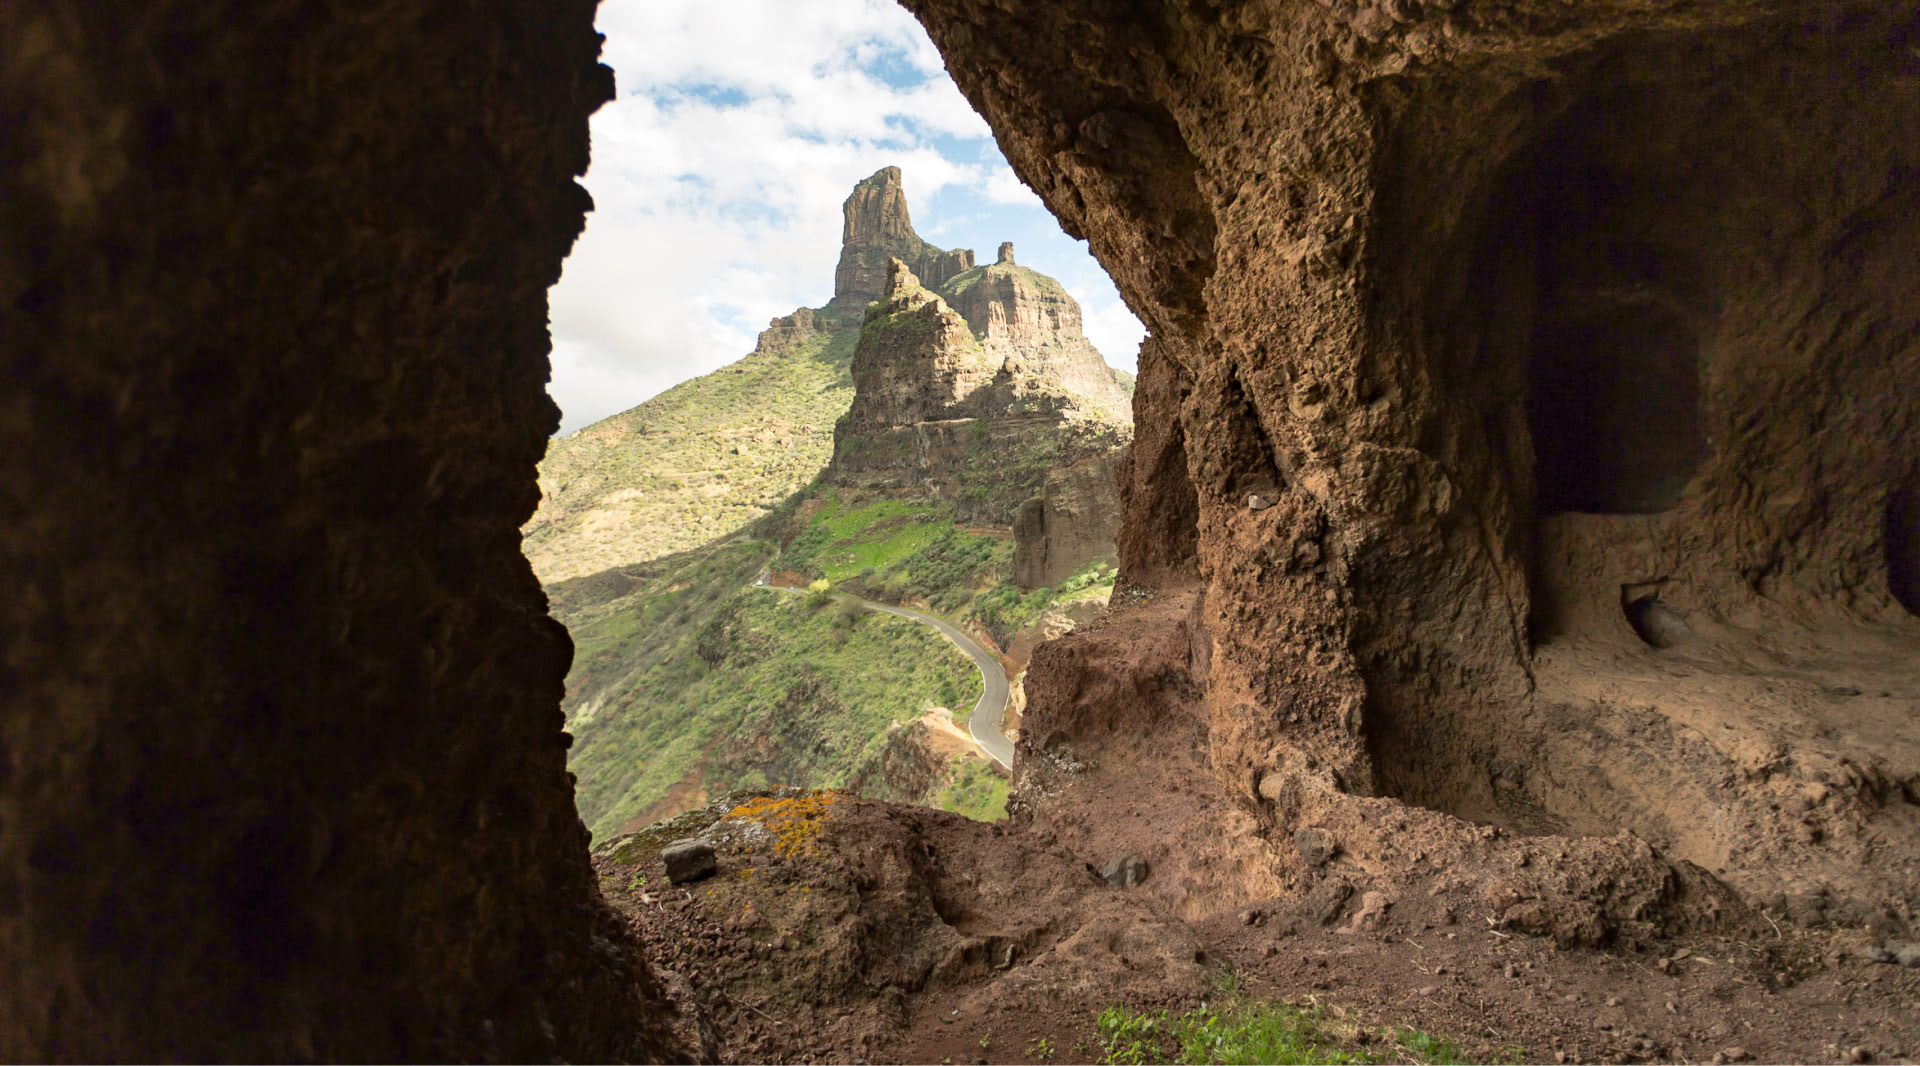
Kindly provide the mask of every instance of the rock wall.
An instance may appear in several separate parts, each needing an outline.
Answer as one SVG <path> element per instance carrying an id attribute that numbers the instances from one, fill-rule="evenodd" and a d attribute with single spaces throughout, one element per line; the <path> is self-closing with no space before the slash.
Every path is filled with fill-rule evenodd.
<path id="1" fill-rule="evenodd" d="M 1114 558 L 1120 507 L 1116 478 L 1127 451 L 1120 449 L 1085 459 L 1050 472 L 1040 495 L 1024 503 L 1014 523 L 1013 581 L 1025 590 L 1055 586 L 1093 561 Z"/>
<path id="2" fill-rule="evenodd" d="M 1074 325 L 1042 342 L 1020 343 L 1006 336 L 981 337 L 944 297 L 979 279 L 979 269 L 963 273 L 936 292 L 923 287 L 904 261 L 892 259 L 887 293 L 868 308 L 851 367 L 856 393 L 847 415 L 836 425 L 834 456 L 824 476 L 831 484 L 879 493 L 901 492 L 954 503 L 960 521 L 1011 526 L 1025 501 L 1042 496 L 1053 472 L 1121 448 L 1128 438 L 1128 424 L 1114 419 L 1112 399 L 1096 399 L 1067 388 L 1061 380 L 1088 360 L 1100 370 L 1101 396 L 1119 396 L 1110 371 L 1077 330 L 1078 308 L 1062 291 L 1059 296 L 1071 310 Z M 994 303 L 992 314 L 1006 322 L 1006 306 Z M 987 270 L 1021 270 L 998 265 Z"/>
<path id="3" fill-rule="evenodd" d="M 856 185 L 843 205 L 843 245 L 835 276 L 835 296 L 828 309 L 859 315 L 870 302 L 884 297 L 887 289 L 887 262 L 898 257 L 933 286 L 975 266 L 972 250 L 944 251 L 922 240 L 913 229 L 899 167 L 886 167 Z"/>
<path id="4" fill-rule="evenodd" d="M 1917 284 L 1898 252 L 1916 237 L 1915 4 L 1715 2 L 1675 9 L 1628 0 L 1591 4 L 1434 2 L 1108 6 L 1073 0 L 1044 6 L 909 0 L 1021 176 L 1098 256 L 1150 331 L 1134 405 L 1141 433 L 1123 481 L 1122 567 L 1141 586 L 1207 585 L 1209 759 L 1219 783 L 1274 841 L 1299 826 L 1355 819 L 1382 794 L 1456 818 L 1535 833 L 1631 833 L 1725 878 L 1757 904 L 1804 921 L 1909 922 L 1920 903 L 1920 731 L 1920 624 L 1911 613 L 1915 406 Z M 1651 595 L 1687 625 L 1687 643 L 1655 649 L 1633 630 Z"/>
<path id="5" fill-rule="evenodd" d="M 599 898 L 567 775 L 559 703 L 571 649 L 519 550 L 518 527 L 536 505 L 535 465 L 558 418 L 547 396 L 546 294 L 590 204 L 572 178 L 588 165 L 587 114 L 613 93 L 586 2 L 508 2 L 461 10 L 404 0 L 377 4 L 6 4 L 0 16 L 0 343 L 8 368 L 0 389 L 1 566 L 11 582 L 0 617 L 6 663 L 0 748 L 0 1057 L 16 1060 L 607 1060 L 667 1055 L 649 972 Z"/>

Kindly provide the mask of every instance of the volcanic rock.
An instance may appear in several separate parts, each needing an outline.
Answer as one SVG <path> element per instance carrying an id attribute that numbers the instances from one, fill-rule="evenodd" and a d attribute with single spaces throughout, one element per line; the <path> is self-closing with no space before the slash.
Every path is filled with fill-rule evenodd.
<path id="1" fill-rule="evenodd" d="M 1101 868 L 1100 876 L 1115 888 L 1131 888 L 1143 883 L 1149 874 L 1149 866 L 1146 860 L 1135 854 L 1127 854 L 1113 857 Z"/>
<path id="2" fill-rule="evenodd" d="M 714 844 L 696 837 L 673 841 L 661 850 L 660 855 L 669 883 L 680 884 L 698 880 L 713 875 L 717 869 Z"/>
<path id="3" fill-rule="evenodd" d="M 1339 845 L 1329 833 L 1322 829 L 1304 827 L 1294 832 L 1293 841 L 1296 849 L 1310 866 L 1321 866 L 1328 862 L 1338 850 Z"/>
<path id="4" fill-rule="evenodd" d="M 1522 1 L 1498 13 L 1439 3 L 1113 8 L 1085 0 L 983 10 L 962 0 L 908 0 L 1021 177 L 1101 261 L 1150 332 L 1140 355 L 1135 446 L 1122 471 L 1121 605 L 1145 622 L 1155 597 L 1197 590 L 1209 652 L 1200 713 L 1210 774 L 1269 847 L 1307 823 L 1332 828 L 1355 860 L 1383 870 L 1515 853 L 1520 834 L 1599 842 L 1521 871 L 1542 894 L 1515 908 L 1575 939 L 1744 922 L 1752 915 L 1724 886 L 1762 898 L 1784 881 L 1816 887 L 1791 917 L 1920 910 L 1920 825 L 1904 813 L 1920 779 L 1920 738 L 1905 726 L 1904 694 L 1920 691 L 1920 524 L 1911 441 L 1920 430 L 1912 340 L 1920 329 L 1920 275 L 1907 268 L 1920 233 L 1920 101 L 1911 90 L 1911 4 L 1824 1 L 1816 7 L 1724 0 L 1676 7 Z M 1076 693 L 1132 671 L 1078 632 L 1086 650 L 1037 655 L 1029 670 L 1026 732 L 1093 753 L 1151 722 L 1189 721 L 1191 691 L 1168 687 L 1092 718 Z M 1050 825 L 1083 802 L 1037 771 L 1026 810 Z M 1621 624 L 1621 589 L 1653 584 L 1688 614 L 1644 604 L 1637 628 Z M 1810 827 L 1782 799 L 1839 781 L 1837 798 Z M 1181 753 L 1142 751 L 1133 773 L 1186 773 Z M 1757 774 L 1739 768 L 1748 740 L 1786 749 Z M 1618 873 L 1646 903 L 1628 906 L 1604 886 Z M 1040 675 L 1055 663 L 1080 680 L 1056 685 Z M 1476 823 L 1517 835 L 1478 839 Z"/>
<path id="5" fill-rule="evenodd" d="M 914 265 L 898 257 L 889 259 L 880 299 L 867 308 L 852 366 L 856 397 L 835 429 L 834 455 L 825 476 L 828 483 L 872 494 L 892 493 L 952 501 L 961 520 L 1011 526 L 1028 500 L 1040 498 L 1043 521 L 1049 480 L 1064 468 L 1108 456 L 1130 439 L 1127 406 L 1110 369 L 1080 332 L 1078 305 L 1051 279 L 1025 268 L 1003 265 L 969 269 L 934 288 L 924 286 Z M 1038 566 L 1043 571 L 1110 553 L 1108 522 L 1064 520 L 1058 560 Z M 1073 474 L 1056 482 L 1054 512 L 1090 512 L 1107 499 L 1105 470 L 1097 465 L 1078 479 L 1090 488 L 1076 493 Z"/>

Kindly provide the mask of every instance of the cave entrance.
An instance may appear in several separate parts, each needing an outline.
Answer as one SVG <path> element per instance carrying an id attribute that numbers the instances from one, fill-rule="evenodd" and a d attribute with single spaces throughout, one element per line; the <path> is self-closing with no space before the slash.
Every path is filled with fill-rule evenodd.
<path id="1" fill-rule="evenodd" d="M 1537 513 L 1649 514 L 1668 510 L 1676 505 L 1706 450 L 1701 429 L 1697 335 L 1680 315 L 1657 303 L 1595 296 L 1583 307 L 1558 309 L 1538 333 L 1529 366 L 1529 418 L 1535 449 L 1536 509 Z"/>
<path id="2" fill-rule="evenodd" d="M 1886 508 L 1884 540 L 1889 589 L 1896 601 L 1910 614 L 1920 617 L 1920 488 L 1907 486 L 1891 494 Z"/>

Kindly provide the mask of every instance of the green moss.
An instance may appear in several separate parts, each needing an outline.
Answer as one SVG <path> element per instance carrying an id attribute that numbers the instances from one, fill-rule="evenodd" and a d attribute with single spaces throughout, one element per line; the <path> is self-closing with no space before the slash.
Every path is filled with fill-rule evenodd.
<path id="1" fill-rule="evenodd" d="M 1177 1015 L 1164 1010 L 1150 1013 L 1117 1006 L 1106 1007 L 1095 1019 L 1097 1062 L 1137 1065 L 1150 1063 L 1289 1064 L 1411 1062 L 1449 1066 L 1484 1060 L 1471 1057 L 1457 1042 L 1407 1027 L 1394 1027 L 1363 1033 L 1357 1026 L 1337 1022 L 1321 1009 L 1247 997 L 1231 989 L 1232 979 L 1214 1002 Z M 1522 1054 L 1509 1048 L 1499 1057 L 1504 1061 L 1521 1061 Z"/>

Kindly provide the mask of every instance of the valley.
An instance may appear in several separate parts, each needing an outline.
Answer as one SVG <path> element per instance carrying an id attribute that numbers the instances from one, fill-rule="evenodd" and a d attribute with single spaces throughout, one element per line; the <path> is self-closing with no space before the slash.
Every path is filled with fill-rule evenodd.
<path id="1" fill-rule="evenodd" d="M 1115 468 L 1130 438 L 1127 385 L 1080 334 L 1078 307 L 1052 278 L 1016 263 L 1009 244 L 992 264 L 975 266 L 970 250 L 941 251 L 914 236 L 899 170 L 885 167 L 848 196 L 834 300 L 773 321 L 748 357 L 554 443 L 541 469 L 543 501 L 522 534 L 556 617 L 567 624 L 577 648 L 564 702 L 580 813 L 597 839 L 638 829 L 733 791 L 784 785 L 827 788 L 1003 818 L 1022 671 L 1034 645 L 1095 615 L 1114 589 Z M 793 593 L 777 600 L 757 580 Z"/>

